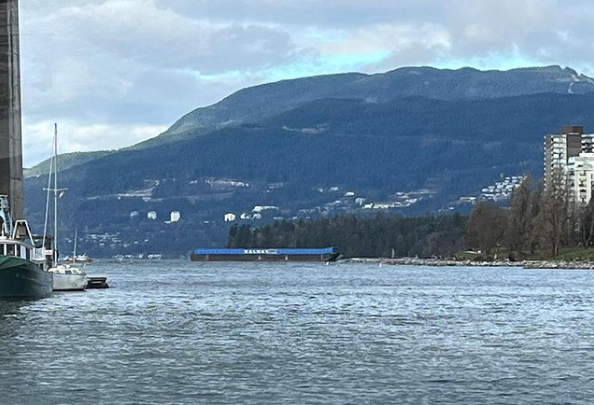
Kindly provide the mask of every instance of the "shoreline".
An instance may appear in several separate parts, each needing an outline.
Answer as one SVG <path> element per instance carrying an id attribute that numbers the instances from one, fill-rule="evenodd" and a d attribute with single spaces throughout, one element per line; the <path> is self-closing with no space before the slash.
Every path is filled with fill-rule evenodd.
<path id="1" fill-rule="evenodd" d="M 514 267 L 526 269 L 553 269 L 590 270 L 594 269 L 594 262 L 576 262 L 554 261 L 520 261 L 516 262 L 506 261 L 494 261 L 490 262 L 484 261 L 474 261 L 466 260 L 462 261 L 447 259 L 430 259 L 408 258 L 397 258 L 393 259 L 387 258 L 351 258 L 340 260 L 340 262 L 351 263 L 369 263 L 381 265 L 418 266 L 443 267 Z"/>

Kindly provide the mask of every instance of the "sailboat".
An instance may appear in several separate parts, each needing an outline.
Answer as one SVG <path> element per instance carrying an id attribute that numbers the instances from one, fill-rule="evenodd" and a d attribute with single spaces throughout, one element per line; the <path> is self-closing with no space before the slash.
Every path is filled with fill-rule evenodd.
<path id="1" fill-rule="evenodd" d="M 54 140 L 53 147 L 54 156 L 50 161 L 50 167 L 48 181 L 46 208 L 46 215 L 44 233 L 46 236 L 49 213 L 50 192 L 54 194 L 54 227 L 53 250 L 52 254 L 53 258 L 53 266 L 48 271 L 53 274 L 53 291 L 83 291 L 87 288 L 88 278 L 85 270 L 86 269 L 65 263 L 59 264 L 58 259 L 58 200 L 66 190 L 58 188 L 58 137 L 57 124 L 55 124 Z M 53 188 L 52 185 L 52 174 L 53 176 Z"/>
<path id="2" fill-rule="evenodd" d="M 83 267 L 92 262 L 92 260 L 87 254 L 77 255 L 78 230 L 79 229 L 75 229 L 75 233 L 74 244 L 73 254 L 72 258 L 68 257 L 64 257 L 64 261 L 69 261 L 73 264 L 75 264 L 79 263 L 83 265 Z"/>

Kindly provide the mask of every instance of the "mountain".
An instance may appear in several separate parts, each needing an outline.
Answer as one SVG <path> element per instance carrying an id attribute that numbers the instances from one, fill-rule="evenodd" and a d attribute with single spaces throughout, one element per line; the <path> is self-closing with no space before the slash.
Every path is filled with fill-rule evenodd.
<path id="1" fill-rule="evenodd" d="M 404 213 L 418 213 L 442 208 L 462 196 L 475 194 L 504 175 L 518 175 L 528 172 L 540 177 L 542 162 L 542 140 L 545 133 L 557 132 L 562 125 L 571 123 L 594 127 L 590 106 L 594 104 L 592 80 L 567 69 L 549 67 L 498 72 L 482 72 L 472 69 L 445 71 L 427 68 L 406 68 L 380 75 L 346 74 L 288 81 L 243 90 L 211 107 L 197 110 L 180 120 L 163 136 L 139 146 L 98 156 L 62 170 L 61 183 L 72 191 L 62 201 L 65 227 L 78 226 L 87 235 L 81 249 L 104 256 L 119 253 L 164 252 L 183 253 L 198 245 L 213 246 L 224 244 L 227 226 L 222 219 L 228 213 L 252 217 L 241 221 L 257 225 L 273 218 L 313 217 L 353 211 L 362 215 L 378 212 L 358 205 L 371 203 Z M 42 222 L 45 200 L 43 192 L 44 177 L 27 178 L 28 215 L 34 223 Z M 164 223 L 172 211 L 181 211 L 181 223 Z M 158 221 L 146 217 L 153 210 L 158 216 Z"/>
<path id="2" fill-rule="evenodd" d="M 86 163 L 111 153 L 107 151 L 100 151 L 96 152 L 78 152 L 61 154 L 59 160 L 59 170 L 63 171 L 75 166 Z M 24 176 L 28 177 L 47 176 L 50 164 L 50 160 L 48 159 L 30 168 L 24 169 Z"/>
<path id="3" fill-rule="evenodd" d="M 205 128 L 220 127 L 258 121 L 292 109 L 315 100 L 327 98 L 356 99 L 382 102 L 417 96 L 441 100 L 478 99 L 498 98 L 541 93 L 582 94 L 594 91 L 594 80 L 571 69 L 557 66 L 539 68 L 525 68 L 506 71 L 482 71 L 470 68 L 455 70 L 443 70 L 427 67 L 407 67 L 381 74 L 367 75 L 357 73 L 322 76 L 283 81 L 254 87 L 242 90 L 212 106 L 195 110 L 180 119 L 164 134 L 156 139 L 163 141 L 181 134 L 190 135 Z M 147 144 L 153 144 L 154 140 Z"/>
<path id="4" fill-rule="evenodd" d="M 453 70 L 424 67 L 405 67 L 381 74 L 370 75 L 355 73 L 328 75 L 288 80 L 243 89 L 211 106 L 196 109 L 180 119 L 161 135 L 128 148 L 133 150 L 153 147 L 166 143 L 198 137 L 223 128 L 249 123 L 255 123 L 314 101 L 328 98 L 365 100 L 371 102 L 384 102 L 411 97 L 423 97 L 440 100 L 471 100 L 488 99 L 545 93 L 570 94 L 584 94 L 594 91 L 594 80 L 571 69 L 557 66 L 514 69 L 507 71 L 482 71 L 470 68 Z M 78 154 L 69 156 L 67 167 L 82 164 L 104 154 Z M 25 174 L 30 175 L 43 173 L 38 169 Z M 48 167 L 48 163 L 44 162 L 41 167 Z"/>

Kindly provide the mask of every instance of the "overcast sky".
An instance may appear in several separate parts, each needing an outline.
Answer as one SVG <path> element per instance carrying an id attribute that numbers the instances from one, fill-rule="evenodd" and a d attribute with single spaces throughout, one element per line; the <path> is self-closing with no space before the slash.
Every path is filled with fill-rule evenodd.
<path id="1" fill-rule="evenodd" d="M 466 66 L 495 69 L 554 64 L 572 67 L 586 74 L 594 74 L 594 2 L 582 0 L 180 0 L 21 0 L 21 17 L 25 164 L 29 167 L 49 155 L 53 122 L 59 122 L 62 152 L 121 148 L 157 135 L 190 110 L 214 103 L 238 89 L 260 83 L 310 75 L 351 71 L 374 73 L 411 65 L 427 65 L 452 68 Z"/>

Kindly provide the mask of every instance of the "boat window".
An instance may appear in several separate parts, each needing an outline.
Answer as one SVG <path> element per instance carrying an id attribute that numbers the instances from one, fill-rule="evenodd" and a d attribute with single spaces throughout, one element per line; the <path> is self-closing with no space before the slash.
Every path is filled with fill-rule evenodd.
<path id="1" fill-rule="evenodd" d="M 6 254 L 9 256 L 16 256 L 16 246 L 13 244 L 9 244 L 5 246 L 7 246 L 7 250 Z"/>
<path id="2" fill-rule="evenodd" d="M 72 271 L 70 270 L 65 270 L 65 274 L 72 274 Z"/>

